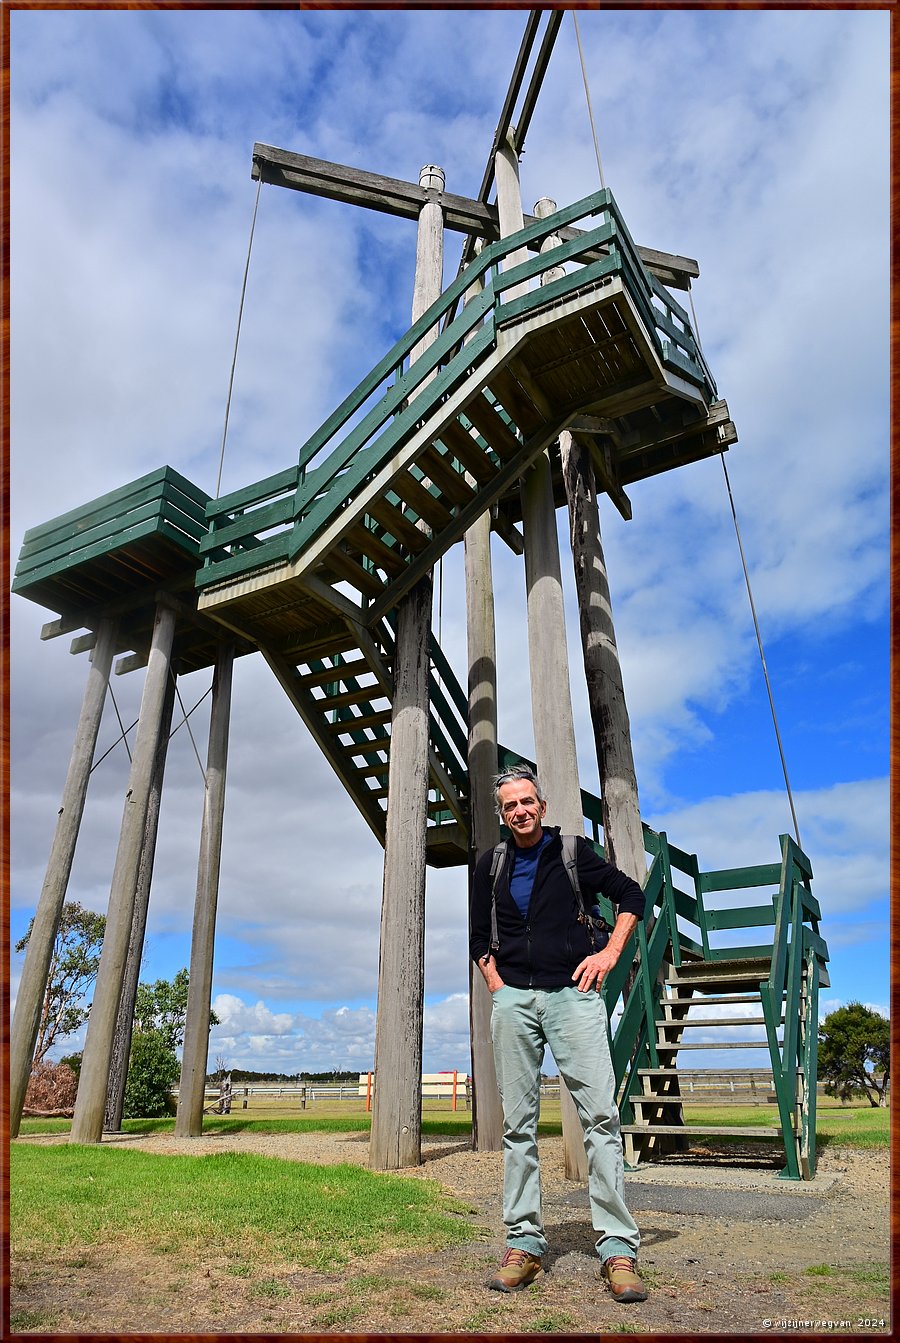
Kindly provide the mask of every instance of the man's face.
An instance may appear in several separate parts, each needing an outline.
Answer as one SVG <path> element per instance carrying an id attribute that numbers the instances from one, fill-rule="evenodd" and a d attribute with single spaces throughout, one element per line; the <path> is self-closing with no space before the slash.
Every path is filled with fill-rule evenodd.
<path id="1" fill-rule="evenodd" d="M 521 847 L 530 847 L 539 842 L 542 835 L 542 822 L 546 809 L 546 803 L 538 800 L 533 782 L 523 779 L 508 782 L 501 785 L 498 791 L 503 820 L 510 830 L 517 845 Z"/>

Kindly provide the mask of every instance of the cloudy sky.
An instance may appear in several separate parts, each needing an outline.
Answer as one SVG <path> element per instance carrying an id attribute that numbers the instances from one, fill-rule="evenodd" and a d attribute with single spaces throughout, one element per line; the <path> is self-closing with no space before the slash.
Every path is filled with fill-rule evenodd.
<path id="1" fill-rule="evenodd" d="M 580 24 L 605 176 L 638 243 L 698 258 L 695 310 L 705 353 L 740 434 L 727 458 L 803 841 L 811 858 L 833 964 L 823 1011 L 855 998 L 888 1010 L 888 241 L 889 13 L 877 11 L 603 11 L 582 11 Z M 167 463 L 213 495 L 254 194 L 249 168 L 254 141 L 414 181 L 424 162 L 444 166 L 448 191 L 475 196 L 526 20 L 518 11 L 13 11 L 11 15 L 12 403 L 12 562 L 26 529 Z M 258 655 L 236 667 L 214 994 L 220 1020 L 209 1051 L 234 1067 L 367 1070 L 373 1060 L 382 852 Z M 633 486 L 631 523 L 603 501 L 601 517 L 645 819 L 710 868 L 775 861 L 791 820 L 721 466 L 713 459 Z M 222 483 L 228 492 L 290 465 L 304 440 L 410 324 L 415 224 L 269 186 L 261 191 Z M 23 933 L 40 889 L 86 677 L 87 659 L 69 654 L 69 639 L 39 640 L 47 609 L 12 598 L 12 941 Z M 209 698 L 171 744 L 142 978 L 168 977 L 188 962 Z M 525 210 L 544 194 L 565 205 L 599 186 L 572 19 L 565 17 L 520 165 Z M 468 1067 L 465 874 L 428 872 L 425 1067 Z M 532 752 L 522 562 L 497 542 L 500 740 Z M 121 744 L 95 768 L 68 897 L 105 911 L 129 767 Z M 465 682 L 464 592 L 459 547 L 443 563 L 440 640 Z M 582 787 L 598 791 L 570 574 L 564 561 Z M 138 716 L 141 672 L 114 678 L 115 701 L 126 727 Z M 185 710 L 204 697 L 211 675 L 198 672 L 178 685 Z M 455 276 L 461 238 L 447 235 L 445 282 Z M 98 757 L 120 732 L 108 700 Z"/>

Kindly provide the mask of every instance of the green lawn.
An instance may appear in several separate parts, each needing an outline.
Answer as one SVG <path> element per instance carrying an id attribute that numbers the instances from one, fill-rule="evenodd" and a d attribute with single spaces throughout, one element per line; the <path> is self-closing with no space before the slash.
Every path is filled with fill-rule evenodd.
<path id="1" fill-rule="evenodd" d="M 256 1132 L 263 1133 L 324 1132 L 368 1132 L 371 1116 L 355 1102 L 322 1101 L 300 1113 L 283 1105 L 257 1108 L 227 1116 L 205 1116 L 204 1131 L 225 1133 Z M 819 1098 L 817 1105 L 817 1142 L 820 1147 L 830 1143 L 864 1148 L 889 1146 L 890 1108 L 872 1108 L 864 1101 L 844 1106 L 829 1098 Z M 703 1105 L 687 1103 L 683 1109 L 686 1122 L 765 1128 L 778 1122 L 776 1105 Z M 471 1123 L 470 1111 L 425 1109 L 421 1127 L 424 1135 L 467 1137 Z M 170 1132 L 174 1127 L 174 1118 L 124 1121 L 123 1131 L 135 1133 Z M 70 1130 L 70 1121 L 23 1119 L 21 1134 L 64 1133 Z M 549 1135 L 561 1133 L 559 1101 L 543 1101 L 539 1132 Z"/>
<path id="2" fill-rule="evenodd" d="M 372 1172 L 351 1164 L 320 1166 L 245 1154 L 227 1153 L 205 1156 L 164 1156 L 108 1146 L 12 1144 L 10 1225 L 14 1247 L 27 1256 L 45 1249 L 136 1240 L 162 1254 L 202 1245 L 240 1263 L 254 1257 L 318 1268 L 332 1268 L 378 1248 L 426 1245 L 433 1249 L 473 1239 L 480 1233 L 469 1206 L 446 1196 L 435 1182 Z"/>
<path id="3" fill-rule="evenodd" d="M 816 1123 L 816 1139 L 819 1150 L 829 1145 L 863 1148 L 888 1147 L 890 1142 L 890 1108 L 871 1108 L 867 1102 L 856 1103 L 843 1107 L 839 1103 L 821 1099 L 817 1102 Z M 728 1126 L 747 1125 L 749 1129 L 774 1125 L 779 1122 L 777 1107 L 773 1105 L 757 1106 L 727 1105 L 721 1106 L 703 1105 L 685 1105 L 684 1110 L 685 1121 L 689 1123 Z"/>

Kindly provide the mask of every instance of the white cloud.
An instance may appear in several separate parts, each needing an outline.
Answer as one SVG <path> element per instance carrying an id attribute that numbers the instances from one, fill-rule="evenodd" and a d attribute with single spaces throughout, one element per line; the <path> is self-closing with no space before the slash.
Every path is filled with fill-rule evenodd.
<path id="1" fill-rule="evenodd" d="M 219 1018 L 219 1025 L 216 1029 L 229 1038 L 246 1035 L 273 1037 L 287 1035 L 292 1029 L 292 1019 L 289 1013 L 274 1014 L 261 1000 L 252 1005 L 247 1004 L 233 995 L 220 993 L 213 998 L 212 1009 Z"/>
<path id="2" fill-rule="evenodd" d="M 795 800 L 804 848 L 813 866 L 813 891 L 822 907 L 823 919 L 851 915 L 855 918 L 874 903 L 888 900 L 888 780 L 877 779 L 836 784 L 829 788 L 796 793 Z M 780 861 L 776 836 L 792 830 L 786 795 L 772 791 L 713 798 L 671 812 L 647 817 L 649 825 L 667 832 L 677 844 L 677 835 L 691 835 L 691 849 L 697 853 L 703 871 Z"/>

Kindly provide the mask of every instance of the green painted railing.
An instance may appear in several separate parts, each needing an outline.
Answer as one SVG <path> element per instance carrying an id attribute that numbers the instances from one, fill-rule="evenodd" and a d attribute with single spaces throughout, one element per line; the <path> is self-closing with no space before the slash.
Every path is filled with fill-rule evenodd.
<path id="1" fill-rule="evenodd" d="M 495 346 L 498 331 L 541 307 L 560 303 L 609 276 L 621 276 L 663 363 L 715 399 L 715 385 L 695 341 L 687 314 L 645 269 L 610 192 L 603 189 L 487 247 L 415 323 L 301 448 L 296 465 L 208 504 L 209 533 L 202 544 L 204 564 L 196 579 L 199 587 L 215 584 L 297 557 L 441 402 L 464 382 Z M 588 217 L 601 221 L 578 237 L 503 271 L 500 266 L 514 252 L 536 245 L 559 228 Z M 417 343 L 455 311 L 461 299 L 480 284 L 484 286 L 413 363 L 409 360 Z M 508 293 L 566 262 L 577 263 L 571 272 L 515 298 Z"/>
<path id="2" fill-rule="evenodd" d="M 809 860 L 789 836 L 781 835 L 782 863 L 700 872 L 696 857 L 671 847 L 665 834 L 644 830 L 648 851 L 656 850 L 645 887 L 648 909 L 657 915 L 651 931 L 641 924 L 602 991 L 611 1014 L 623 991 L 629 967 L 628 951 L 639 953 L 641 971 L 623 1000 L 622 1014 L 612 1037 L 613 1060 L 625 1123 L 633 1119 L 629 1098 L 637 1086 L 638 1066 L 659 1067 L 655 1045 L 655 1023 L 662 1018 L 657 975 L 671 947 L 671 963 L 701 959 L 714 969 L 716 961 L 767 958 L 770 964 L 769 976 L 759 984 L 785 1149 L 787 1178 L 801 1178 L 803 1164 L 814 1171 L 817 1008 L 820 967 L 828 960 L 827 945 L 819 933 L 820 909 L 809 887 L 812 875 Z M 705 907 L 703 894 L 771 886 L 778 886 L 768 903 L 718 910 Z M 754 929 L 767 925 L 775 929 L 770 942 L 712 947 L 709 934 Z M 694 896 L 678 889 L 672 871 L 689 876 L 696 887 Z M 782 1012 L 784 1016 L 782 1041 L 777 1038 Z M 696 929 L 699 942 L 688 934 Z"/>

